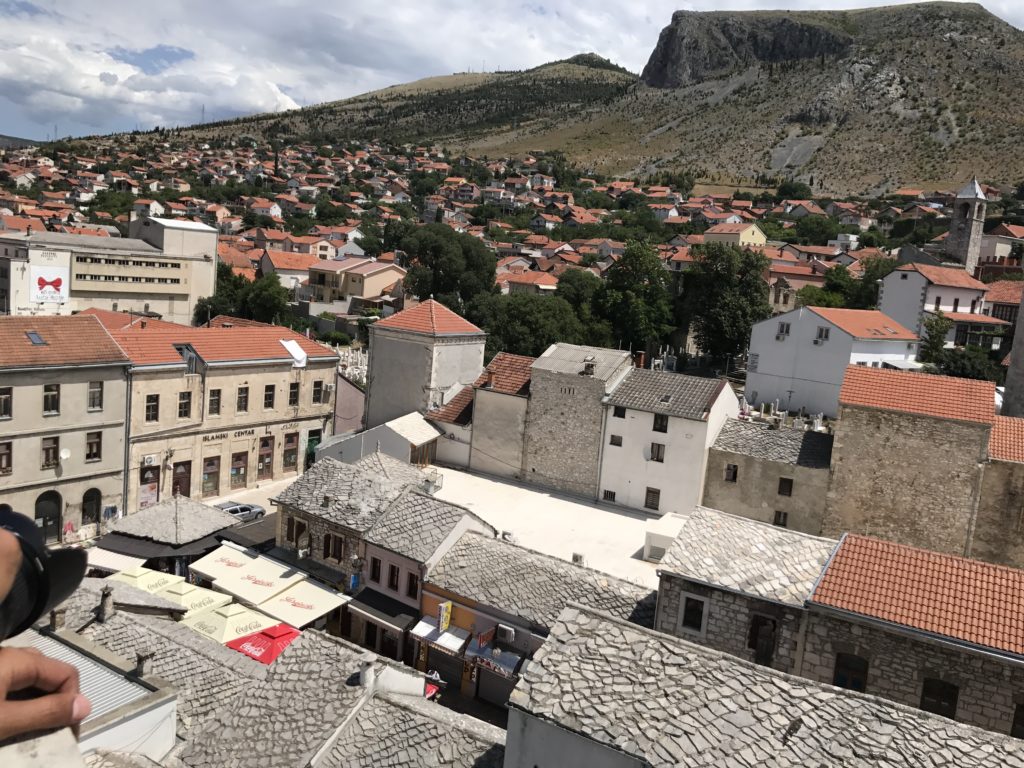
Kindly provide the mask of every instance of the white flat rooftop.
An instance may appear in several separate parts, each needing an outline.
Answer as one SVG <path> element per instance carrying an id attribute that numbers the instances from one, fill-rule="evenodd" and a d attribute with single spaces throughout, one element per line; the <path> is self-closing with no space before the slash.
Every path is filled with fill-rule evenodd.
<path id="1" fill-rule="evenodd" d="M 655 521 L 651 516 L 623 508 L 579 500 L 537 487 L 485 477 L 447 468 L 436 467 L 443 478 L 443 485 L 434 496 L 466 507 L 500 531 L 511 531 L 516 544 L 569 561 L 574 553 L 583 553 L 586 566 L 652 588 L 658 587 L 657 564 L 641 560 L 646 533 Z M 666 514 L 656 525 L 673 538 L 683 525 L 684 518 Z"/>

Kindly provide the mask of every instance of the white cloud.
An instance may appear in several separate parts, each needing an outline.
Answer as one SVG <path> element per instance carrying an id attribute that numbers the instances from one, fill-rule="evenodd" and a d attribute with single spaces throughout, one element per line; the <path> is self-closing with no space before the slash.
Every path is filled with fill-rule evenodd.
<path id="1" fill-rule="evenodd" d="M 4 27 L 0 55 L 0 133 L 43 137 L 56 122 L 62 135 L 197 122 L 203 105 L 208 119 L 282 109 L 341 98 L 399 82 L 470 69 L 521 69 L 592 50 L 639 73 L 674 9 L 745 10 L 783 5 L 794 10 L 888 4 L 893 0 L 732 0 L 649 0 L 635 3 L 594 0 L 584 4 L 562 0 L 506 0 L 484 3 L 473 0 L 395 0 L 385 3 L 325 3 L 314 5 L 298 0 L 265 0 L 257 4 L 240 0 L 181 0 L 171 3 L 148 0 L 108 0 L 103 3 L 72 3 L 60 0 L 0 0 Z M 1018 0 L 984 0 L 985 7 L 1018 26 L 1024 26 L 1024 10 Z"/>

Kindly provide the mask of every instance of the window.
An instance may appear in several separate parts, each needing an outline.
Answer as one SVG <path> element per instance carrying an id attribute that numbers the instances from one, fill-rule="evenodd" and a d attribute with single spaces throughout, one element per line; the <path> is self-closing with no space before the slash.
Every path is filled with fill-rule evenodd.
<path id="1" fill-rule="evenodd" d="M 657 511 L 660 505 L 660 489 L 652 488 L 648 487 L 646 490 L 645 499 L 645 508 Z"/>
<path id="2" fill-rule="evenodd" d="M 376 583 L 380 583 L 381 575 L 381 562 L 379 558 L 371 557 L 370 580 Z"/>
<path id="3" fill-rule="evenodd" d="M 773 525 L 781 527 L 787 527 L 788 519 L 788 513 L 784 511 L 775 510 L 774 516 Z"/>
<path id="4" fill-rule="evenodd" d="M 43 390 L 43 411 L 44 415 L 49 415 L 58 414 L 60 409 L 60 384 L 45 384 Z"/>
<path id="5" fill-rule="evenodd" d="M 12 442 L 9 441 L 5 442 L 0 442 L 0 475 L 9 474 L 13 471 L 12 460 L 13 453 L 12 450 Z"/>
<path id="6" fill-rule="evenodd" d="M 665 445 L 658 443 L 651 443 L 651 460 L 656 462 L 663 463 L 665 455 Z"/>
<path id="7" fill-rule="evenodd" d="M 792 496 L 793 484 L 793 480 L 790 478 L 780 478 L 778 485 L 778 495 L 785 496 Z"/>
<path id="8" fill-rule="evenodd" d="M 406 596 L 410 598 L 415 598 L 418 596 L 419 582 L 419 578 L 417 574 L 409 573 L 407 579 Z"/>
<path id="9" fill-rule="evenodd" d="M 865 692 L 868 673 L 868 661 L 858 655 L 843 653 L 837 653 L 834 668 L 833 685 L 854 691 Z"/>
<path id="10" fill-rule="evenodd" d="M 603 490 L 603 500 L 605 501 L 614 502 L 616 499 L 616 492 L 609 490 Z"/>
<path id="11" fill-rule="evenodd" d="M 286 521 L 286 540 L 290 542 L 294 541 L 294 520 L 292 517 L 288 517 Z"/>
<path id="12" fill-rule="evenodd" d="M 283 470 L 293 470 L 297 468 L 297 464 L 299 433 L 289 433 L 284 436 L 283 459 Z"/>
<path id="13" fill-rule="evenodd" d="M 622 446 L 623 443 L 621 435 L 610 435 L 610 445 L 615 446 Z"/>
<path id="14" fill-rule="evenodd" d="M 1024 704 L 1017 704 L 1015 709 L 1010 735 L 1015 738 L 1024 738 Z"/>
<path id="15" fill-rule="evenodd" d="M 145 407 L 145 420 L 147 423 L 151 422 L 155 422 L 159 420 L 159 395 L 155 394 L 150 394 L 146 396 Z"/>
<path id="16" fill-rule="evenodd" d="M 86 433 L 86 452 L 85 459 L 87 462 L 100 461 L 102 457 L 102 433 L 98 431 Z"/>
<path id="17" fill-rule="evenodd" d="M 209 406 L 208 413 L 212 416 L 220 415 L 221 411 L 221 389 L 211 389 L 209 395 Z"/>
<path id="18" fill-rule="evenodd" d="M 653 420 L 653 431 L 661 433 L 667 433 L 668 429 L 668 416 L 663 414 L 655 414 Z"/>
<path id="19" fill-rule="evenodd" d="M 900 276 L 901 281 L 902 280 L 906 280 L 908 279 L 908 275 L 906 273 L 902 273 Z"/>
<path id="20" fill-rule="evenodd" d="M 299 382 L 291 382 L 289 386 L 288 406 L 293 407 L 299 405 L 299 398 L 300 386 Z"/>
<path id="21" fill-rule="evenodd" d="M 336 561 L 341 562 L 344 555 L 344 544 L 345 542 L 344 537 L 337 535 L 332 536 L 331 557 Z"/>
<path id="22" fill-rule="evenodd" d="M 240 413 L 248 412 L 249 390 L 248 386 L 238 387 L 236 403 L 236 411 Z"/>
<path id="23" fill-rule="evenodd" d="M 776 635 L 776 620 L 762 615 L 753 615 L 751 621 L 748 636 L 747 648 L 754 650 L 754 663 L 767 666 L 771 665 L 774 655 Z"/>
<path id="24" fill-rule="evenodd" d="M 959 307 L 959 298 L 954 298 L 952 308 L 952 310 L 954 313 L 958 311 Z"/>
<path id="25" fill-rule="evenodd" d="M 0 387 L 0 419 L 10 419 L 13 415 L 13 388 L 9 386 L 5 387 Z"/>
<path id="26" fill-rule="evenodd" d="M 777 336 L 788 336 L 790 333 L 790 323 L 786 322 L 779 322 L 778 327 Z"/>
<path id="27" fill-rule="evenodd" d="M 323 559 L 326 559 L 330 558 L 332 549 L 331 545 L 332 543 L 332 534 L 325 534 L 323 538 Z"/>
<path id="28" fill-rule="evenodd" d="M 321 404 L 323 401 L 323 391 L 324 389 L 322 380 L 313 381 L 312 396 L 312 404 Z"/>
<path id="29" fill-rule="evenodd" d="M 57 467 L 59 460 L 59 437 L 42 438 L 42 469 Z"/>
<path id="30" fill-rule="evenodd" d="M 272 384 L 265 385 L 263 405 L 264 409 L 272 409 L 274 408 L 276 392 L 276 386 Z"/>
<path id="31" fill-rule="evenodd" d="M 950 718 L 955 718 L 959 691 L 958 686 L 935 678 L 926 678 L 923 684 L 920 708 L 928 712 Z"/>
<path id="32" fill-rule="evenodd" d="M 752 649 L 756 649 L 758 644 L 758 639 L 764 632 L 769 631 L 774 633 L 776 625 L 776 621 L 766 616 L 755 614 L 751 619 L 748 635 L 747 648 Z"/>
<path id="33" fill-rule="evenodd" d="M 934 303 L 934 311 L 939 311 L 941 306 L 941 296 L 936 296 Z"/>
<path id="34" fill-rule="evenodd" d="M 87 407 L 89 411 L 100 411 L 103 407 L 103 399 L 104 385 L 102 381 L 89 382 L 88 391 L 88 402 Z"/>
<path id="35" fill-rule="evenodd" d="M 733 483 L 737 482 L 738 474 L 738 465 L 734 464 L 727 464 L 726 463 L 724 481 Z"/>
<path id="36" fill-rule="evenodd" d="M 388 585 L 389 589 L 396 591 L 399 589 L 399 580 L 400 572 L 398 567 L 394 565 L 389 565 Z"/>
<path id="37" fill-rule="evenodd" d="M 680 615 L 680 629 L 684 632 L 704 634 L 706 624 L 706 600 L 696 596 L 684 593 L 681 600 Z"/>
<path id="38" fill-rule="evenodd" d="M 192 392 L 179 392 L 178 405 L 178 418 L 182 418 L 186 419 L 191 417 Z"/>
<path id="39" fill-rule="evenodd" d="M 613 411 L 613 418 L 625 418 L 626 414 L 626 408 L 623 406 L 614 406 Z"/>
<path id="40" fill-rule="evenodd" d="M 817 327 L 817 340 L 822 342 L 828 340 L 829 338 L 830 329 L 827 327 Z"/>

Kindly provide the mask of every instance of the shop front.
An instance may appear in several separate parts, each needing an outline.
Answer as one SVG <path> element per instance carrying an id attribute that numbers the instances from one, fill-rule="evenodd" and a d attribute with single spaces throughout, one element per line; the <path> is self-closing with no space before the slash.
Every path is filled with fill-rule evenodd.
<path id="1" fill-rule="evenodd" d="M 485 701 L 501 706 L 506 704 L 519 679 L 518 673 L 524 657 L 519 653 L 498 647 L 493 644 L 494 629 L 492 631 L 474 637 L 466 650 L 466 658 L 471 667 L 471 680 L 475 685 L 475 696 Z"/>
<path id="2" fill-rule="evenodd" d="M 368 587 L 364 587 L 345 605 L 342 623 L 342 636 L 374 652 L 394 660 L 412 664 L 412 645 L 408 636 L 408 630 L 415 622 L 415 609 L 393 598 Z"/>
<path id="3" fill-rule="evenodd" d="M 469 632 L 444 622 L 445 612 L 443 606 L 439 611 L 439 617 L 443 620 L 440 626 L 437 618 L 430 616 L 422 618 L 410 632 L 418 643 L 416 668 L 429 672 L 436 672 L 447 685 L 448 689 L 458 692 L 462 690 L 466 666 L 464 652 L 466 643 L 470 636 Z"/>

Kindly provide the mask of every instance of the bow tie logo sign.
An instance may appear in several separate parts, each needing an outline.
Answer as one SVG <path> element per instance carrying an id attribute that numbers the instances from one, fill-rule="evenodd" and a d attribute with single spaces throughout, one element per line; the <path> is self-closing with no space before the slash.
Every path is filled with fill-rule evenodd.
<path id="1" fill-rule="evenodd" d="M 58 277 L 48 281 L 44 277 L 39 277 L 37 280 L 38 289 L 43 290 L 48 287 L 50 287 L 57 291 L 60 290 L 62 283 L 62 278 Z"/>

